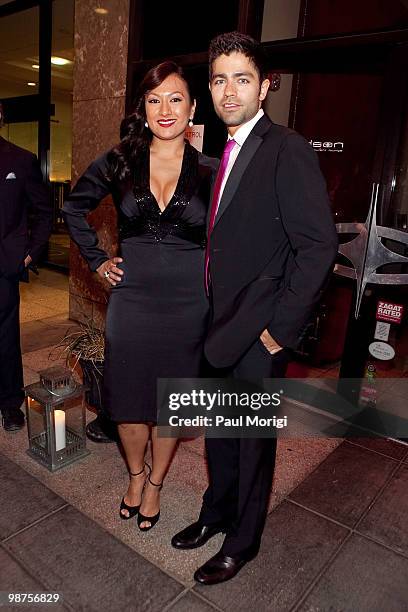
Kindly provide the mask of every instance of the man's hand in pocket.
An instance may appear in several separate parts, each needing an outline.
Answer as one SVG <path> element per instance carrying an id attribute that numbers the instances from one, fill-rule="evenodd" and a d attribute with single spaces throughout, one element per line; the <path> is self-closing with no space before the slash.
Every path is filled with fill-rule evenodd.
<path id="1" fill-rule="evenodd" d="M 272 337 L 269 333 L 267 329 L 265 329 L 262 333 L 260 337 L 261 342 L 263 343 L 268 352 L 272 354 L 272 355 L 280 351 L 283 347 L 280 346 Z"/>

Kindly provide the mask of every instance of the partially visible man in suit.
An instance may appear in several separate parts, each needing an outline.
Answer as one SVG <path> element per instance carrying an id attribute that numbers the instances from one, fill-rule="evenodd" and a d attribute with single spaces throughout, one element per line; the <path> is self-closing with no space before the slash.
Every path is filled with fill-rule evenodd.
<path id="1" fill-rule="evenodd" d="M 330 274 L 337 251 L 338 242 L 324 181 L 316 155 L 307 141 L 293 130 L 274 124 L 260 108 L 269 88 L 260 44 L 246 35 L 233 32 L 218 36 L 209 44 L 210 88 L 215 110 L 228 129 L 228 137 L 213 190 L 209 221 L 206 274 L 213 315 L 205 345 L 205 353 L 210 364 L 236 378 L 255 383 L 263 378 L 284 377 L 291 354 L 298 345 Z M 214 584 L 230 579 L 257 554 L 266 517 L 275 461 L 276 439 L 244 438 L 237 439 L 206 439 L 210 481 L 198 520 L 172 538 L 173 547 L 189 550 L 204 545 L 215 533 L 226 532 L 222 549 L 195 572 L 194 579 L 203 584 Z"/>
<path id="2" fill-rule="evenodd" d="M 22 358 L 21 357 L 19 319 L 19 282 L 27 273 L 27 266 L 35 264 L 44 246 L 47 242 L 52 228 L 52 205 L 35 155 L 7 141 L 0 136 L 0 407 L 4 429 L 10 431 L 21 429 L 24 425 L 24 414 L 20 408 L 24 399 Z M 0 128 L 3 123 L 3 109 L 0 103 Z"/>

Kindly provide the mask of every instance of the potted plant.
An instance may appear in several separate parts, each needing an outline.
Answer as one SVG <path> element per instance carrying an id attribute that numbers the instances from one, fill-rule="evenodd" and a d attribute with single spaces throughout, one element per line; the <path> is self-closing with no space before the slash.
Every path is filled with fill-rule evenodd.
<path id="1" fill-rule="evenodd" d="M 79 365 L 82 371 L 83 381 L 87 388 L 85 395 L 87 403 L 97 411 L 97 417 L 86 426 L 87 437 L 96 442 L 109 442 L 118 441 L 117 426 L 112 422 L 104 409 L 102 391 L 104 359 L 104 333 L 94 325 L 93 319 L 89 322 L 80 323 L 78 329 L 67 331 L 62 339 L 55 349 L 62 348 L 61 356 L 65 353 L 66 364 L 74 370 Z"/>

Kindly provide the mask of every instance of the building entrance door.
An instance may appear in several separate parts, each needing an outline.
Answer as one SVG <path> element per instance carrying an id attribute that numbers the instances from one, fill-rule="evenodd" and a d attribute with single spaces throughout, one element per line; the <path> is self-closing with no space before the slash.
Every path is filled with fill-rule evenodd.
<path id="1" fill-rule="evenodd" d="M 269 45 L 272 91 L 268 94 L 267 111 L 274 121 L 288 125 L 306 137 L 316 152 L 326 181 L 340 243 L 339 254 L 334 274 L 321 306 L 289 375 L 337 378 L 341 389 L 344 379 L 355 379 L 355 384 L 347 387 L 347 395 L 358 404 L 377 405 L 394 395 L 403 417 L 403 403 L 408 404 L 408 315 L 407 311 L 408 275 L 408 145 L 407 78 L 408 46 L 403 43 L 379 44 L 367 47 L 359 45 L 327 46 L 327 40 L 303 50 L 287 49 L 279 53 L 278 45 Z M 401 423 L 395 437 L 408 437 L 408 428 L 405 436 Z"/>

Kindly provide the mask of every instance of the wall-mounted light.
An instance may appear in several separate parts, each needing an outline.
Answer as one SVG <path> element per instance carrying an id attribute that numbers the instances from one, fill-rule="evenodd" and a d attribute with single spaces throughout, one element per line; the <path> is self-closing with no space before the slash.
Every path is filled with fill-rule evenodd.
<path id="1" fill-rule="evenodd" d="M 94 12 L 101 15 L 105 15 L 108 14 L 109 11 L 106 9 L 102 7 L 98 7 L 94 9 Z"/>
<path id="2" fill-rule="evenodd" d="M 31 87 L 35 87 L 37 84 L 38 83 L 32 82 L 27 82 L 27 85 Z"/>
<path id="3" fill-rule="evenodd" d="M 39 64 L 32 64 L 32 68 L 38 70 L 40 68 Z"/>
<path id="4" fill-rule="evenodd" d="M 52 56 L 51 58 L 51 62 L 53 65 L 62 66 L 66 65 L 71 63 L 70 60 L 60 57 L 56 56 Z"/>

